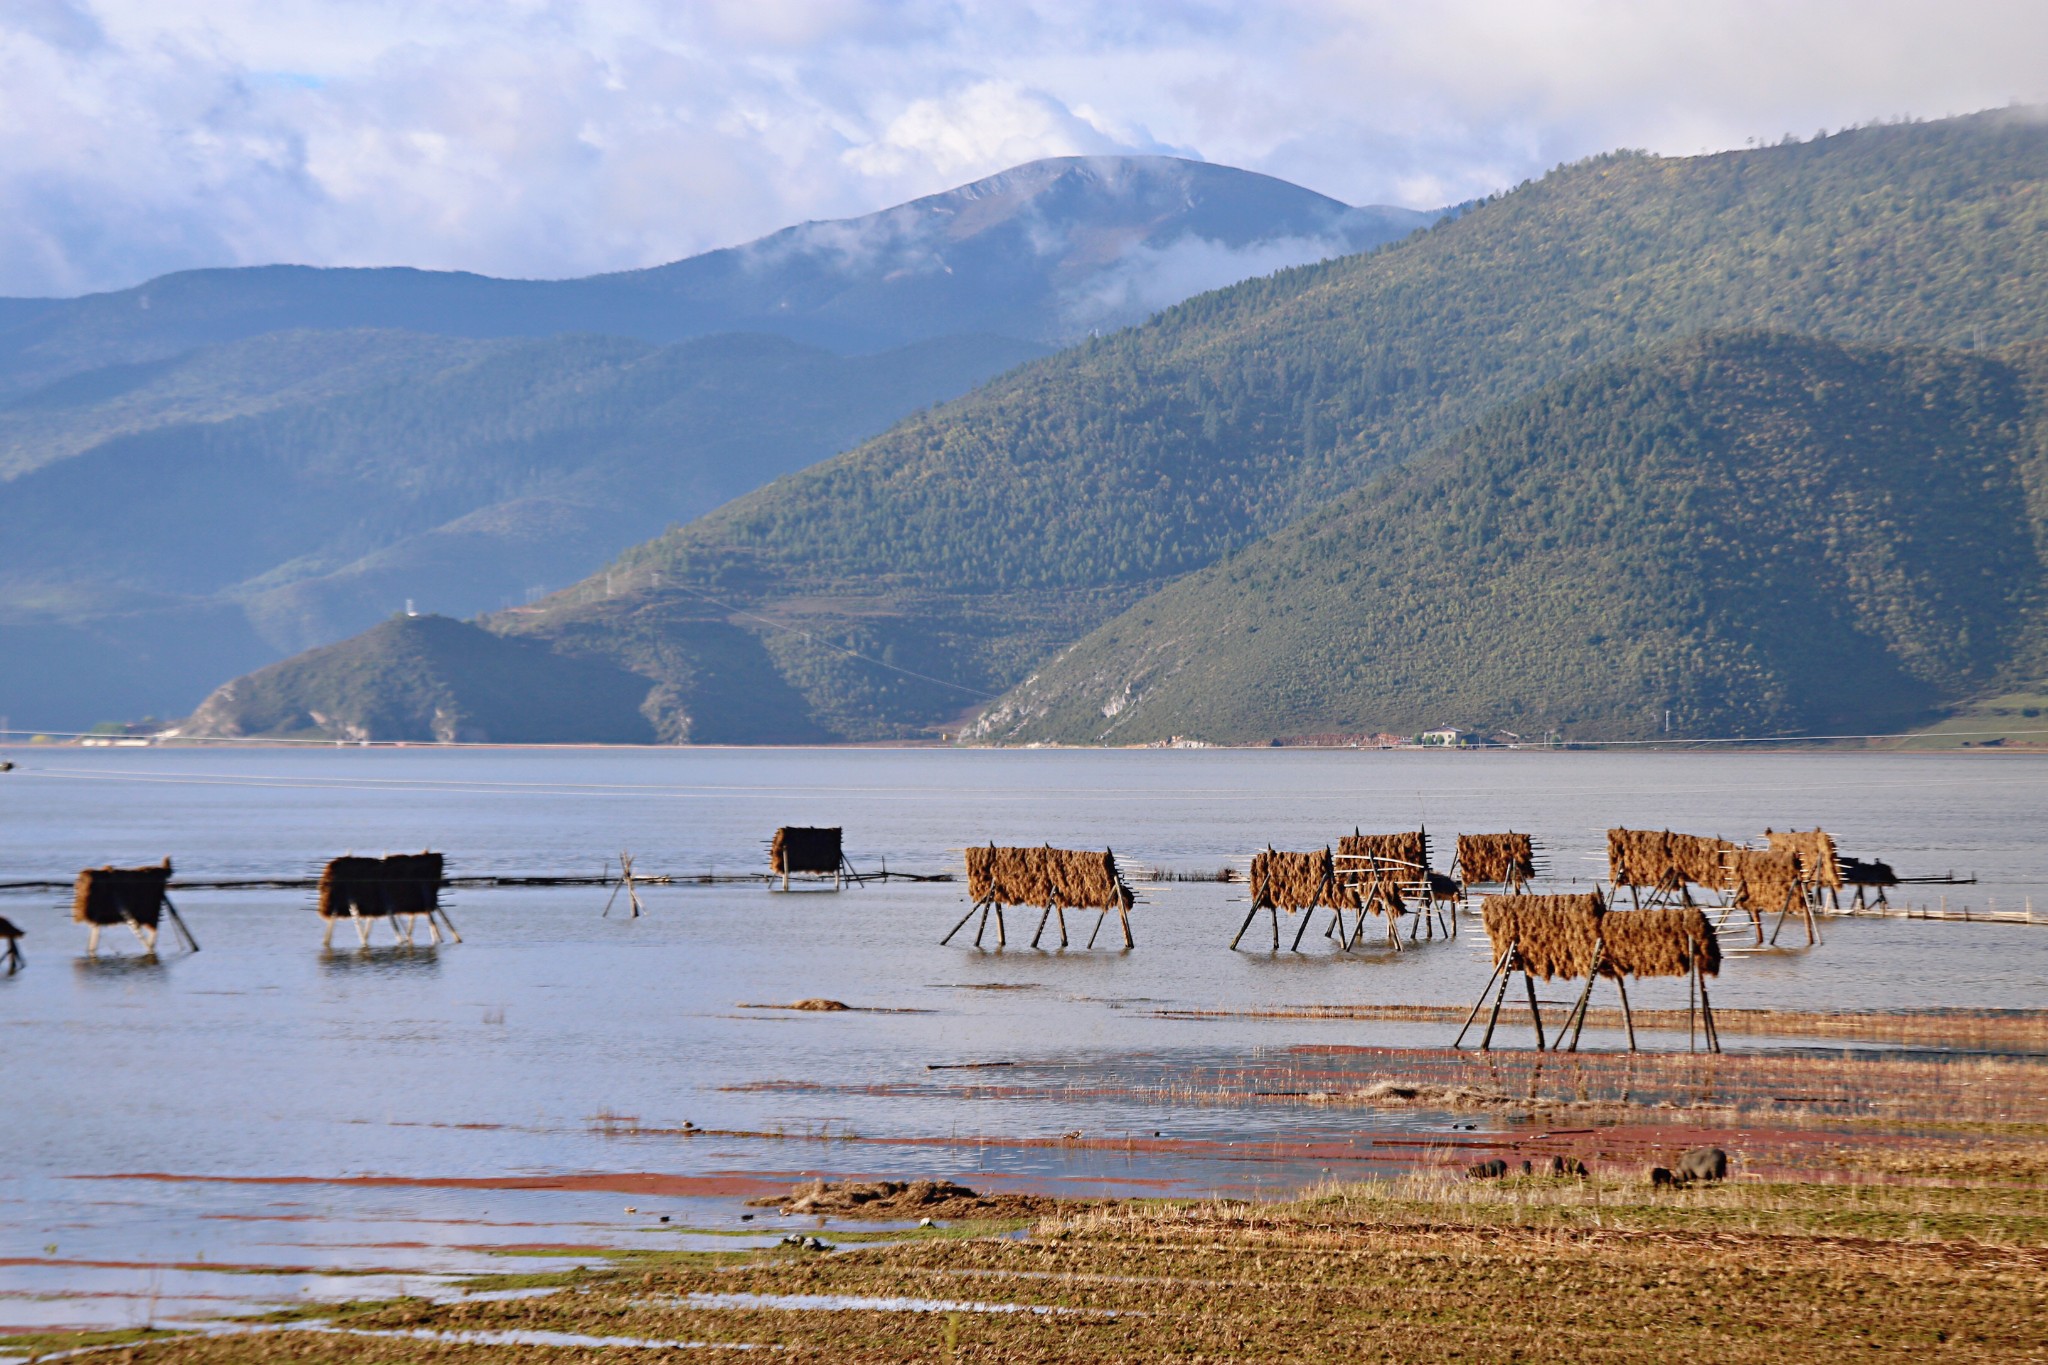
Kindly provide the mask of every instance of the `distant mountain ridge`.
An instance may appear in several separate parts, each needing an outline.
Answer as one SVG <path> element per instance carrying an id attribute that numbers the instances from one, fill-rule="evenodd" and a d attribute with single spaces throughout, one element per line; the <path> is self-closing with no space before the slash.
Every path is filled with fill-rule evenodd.
<path id="1" fill-rule="evenodd" d="M 1049 158 L 864 217 L 798 225 L 748 243 L 644 269 L 565 280 L 504 280 L 465 272 L 282 265 L 184 271 L 123 290 L 66 300 L 0 299 L 0 386 L 45 383 L 81 368 L 158 359 L 190 349 L 278 331 L 380 329 L 483 339 L 593 333 L 666 343 L 731 331 L 767 332 L 841 352 L 878 351 L 950 334 L 987 333 L 1051 345 L 1098 327 L 1128 324 L 1192 293 L 1278 268 L 1370 248 L 1424 226 L 1439 214 L 1388 207 L 1357 209 L 1270 176 L 1167 156 Z"/>
<path id="2" fill-rule="evenodd" d="M 772 742 L 819 734 L 851 740 L 952 732 L 1103 624 L 1272 534 L 1337 515 L 1345 495 L 1562 379 L 1710 333 L 1763 328 L 1829 342 L 1974 351 L 2048 338 L 2048 128 L 2033 114 L 2002 112 L 1691 159 L 1617 153 L 1569 166 L 1381 251 L 1287 271 L 1192 299 L 1146 322 L 1024 367 L 853 450 L 634 549 L 596 578 L 481 626 L 634 672 L 649 682 L 639 707 L 662 739 Z M 1254 688 L 1232 734 L 1339 729 Z M 1014 727 L 984 728 L 989 738 L 1050 734 L 1094 740 L 1064 692 Z M 1856 710 L 1811 698 L 1796 705 L 1699 709 L 1748 728 Z M 1561 695 L 1529 709 L 1624 729 L 1619 709 Z M 1988 643 L 1951 680 L 1958 687 L 2007 666 Z M 762 678 L 777 678 L 786 704 L 763 706 Z M 1937 686 L 1904 709 L 1947 695 Z"/>
<path id="3" fill-rule="evenodd" d="M 1270 177 L 1170 158 L 1101 157 L 1039 162 L 865 218 L 797 226 L 758 242 L 641 271 L 566 281 L 497 280 L 454 272 L 269 267 L 180 273 L 131 289 L 74 300 L 0 300 L 0 595 L 0 712 L 18 724 L 79 729 L 97 720 L 187 710 L 225 675 L 358 631 L 406 604 L 462 616 L 519 602 L 598 569 L 622 548 L 845 448 L 1097 324 L 1137 317 L 1200 286 L 1401 236 L 1433 215 L 1352 208 Z"/>

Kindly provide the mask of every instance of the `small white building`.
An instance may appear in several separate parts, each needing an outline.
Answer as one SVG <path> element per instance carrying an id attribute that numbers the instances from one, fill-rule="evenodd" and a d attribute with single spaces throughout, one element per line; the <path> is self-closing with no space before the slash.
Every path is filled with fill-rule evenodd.
<path id="1" fill-rule="evenodd" d="M 1419 741 L 1423 746 L 1442 747 L 1461 747 L 1472 742 L 1474 738 L 1472 733 L 1453 726 L 1445 726 L 1423 732 L 1419 737 Z"/>

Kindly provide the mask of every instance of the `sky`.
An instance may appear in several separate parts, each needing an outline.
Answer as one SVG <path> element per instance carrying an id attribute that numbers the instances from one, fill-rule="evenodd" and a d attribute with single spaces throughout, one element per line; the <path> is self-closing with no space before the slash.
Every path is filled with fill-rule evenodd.
<path id="1" fill-rule="evenodd" d="M 2032 0 L 1164 0 L 297 0 L 0 0 L 0 295 L 64 295 L 123 287 L 174 269 L 281 262 L 450 268 L 521 277 L 560 277 L 657 264 L 810 220 L 867 213 L 1041 156 L 1157 152 L 1259 170 L 1354 203 L 1436 207 L 1506 188 L 1562 162 L 1621 146 L 1685 155 L 1905 116 L 1932 117 L 2048 98 L 2048 4 Z"/>

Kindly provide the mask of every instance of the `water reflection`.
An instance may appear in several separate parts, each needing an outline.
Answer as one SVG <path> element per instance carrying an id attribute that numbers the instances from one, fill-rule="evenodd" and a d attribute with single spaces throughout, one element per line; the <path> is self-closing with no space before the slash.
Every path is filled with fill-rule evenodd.
<path id="1" fill-rule="evenodd" d="M 622 1205 L 703 1195 L 702 1227 L 742 1217 L 739 1200 L 810 1177 L 943 1178 L 1102 1193 L 1195 1193 L 1413 1168 L 1441 1147 L 1458 1161 L 1542 1093 L 1583 1105 L 1612 1092 L 1674 1105 L 1749 1074 L 1730 1056 L 1686 1070 L 1685 983 L 1647 983 L 1632 1003 L 1667 1015 L 1643 1044 L 1680 1057 L 1598 1062 L 1623 1036 L 1594 1017 L 1580 1054 L 1530 1055 L 1527 1017 L 1501 1023 L 1492 1055 L 1442 1053 L 1490 974 L 1489 942 L 1470 917 L 1457 937 L 1390 947 L 1376 923 L 1348 954 L 1313 924 L 1282 920 L 1279 954 L 1265 922 L 1227 949 L 1247 910 L 1243 882 L 1177 881 L 1146 888 L 1127 953 L 1114 926 L 1069 916 L 1070 951 L 1028 949 L 1039 918 L 1023 916 L 1005 951 L 973 951 L 964 884 L 885 882 L 792 900 L 698 874 L 756 867 L 777 824 L 845 825 L 854 860 L 917 872 L 958 871 L 961 846 L 988 840 L 1128 848 L 1133 866 L 1205 868 L 1266 842 L 1307 849 L 1346 829 L 1532 829 L 1566 888 L 1605 869 L 1602 830 L 1616 822 L 1734 834 L 1822 823 L 1911 873 L 1972 864 L 1984 880 L 1950 898 L 2017 908 L 2048 893 L 2048 764 L 1876 755 L 1714 756 L 864 751 L 247 751 L 39 754 L 50 775 L 0 810 L 0 861 L 10 877 L 69 878 L 77 867 L 174 855 L 195 880 L 297 874 L 345 828 L 357 846 L 444 849 L 462 872 L 491 875 L 594 874 L 624 846 L 653 874 L 642 918 L 605 917 L 603 888 L 465 887 L 462 948 L 357 942 L 344 924 L 330 952 L 302 889 L 192 890 L 179 898 L 208 951 L 146 959 L 123 933 L 64 972 L 85 931 L 47 894 L 0 900 L 48 966 L 16 976 L 0 1002 L 14 1057 L 1 1110 L 0 1292 L 102 1289 L 75 1266 L 32 1275 L 17 1264 L 53 1241 L 85 1260 L 303 1265 L 307 1247 L 273 1245 L 301 1219 L 339 1265 L 480 1270 L 478 1243 L 640 1245 L 650 1236 Z M 1789 922 L 1776 951 L 1748 954 L 1754 925 L 1731 918 L 1716 1007 L 1805 1013 L 1946 1005 L 1961 1010 L 1946 1046 L 2005 1047 L 2016 1034 L 1980 1011 L 2036 1008 L 2048 995 L 2048 933 L 2040 925 L 1834 918 L 1814 951 Z M 1883 1039 L 1730 1032 L 1756 1077 L 1736 1098 L 1821 1093 L 1761 1066 L 1771 1048 L 1880 1052 Z M 845 1001 L 845 1012 L 739 1009 L 812 999 Z M 1436 1089 L 1485 1091 L 1478 1109 L 1430 1102 Z M 1416 1093 L 1398 1102 L 1360 1094 L 1384 1083 Z M 1544 989 L 1546 1024 L 1575 995 Z M 151 1047 L 121 1046 L 146 1017 Z M 268 1287 L 238 1275 L 255 1308 Z"/>
<path id="2" fill-rule="evenodd" d="M 410 945 L 401 943 L 394 945 L 359 947 L 352 949 L 329 948 L 321 951 L 319 961 L 322 972 L 333 975 L 371 975 L 393 977 L 438 975 L 441 966 L 438 949 L 430 945 Z"/>
<path id="3" fill-rule="evenodd" d="M 162 959 L 156 953 L 108 953 L 103 950 L 100 954 L 79 956 L 73 959 L 73 971 L 80 980 L 163 980 L 167 978 L 167 970 Z"/>

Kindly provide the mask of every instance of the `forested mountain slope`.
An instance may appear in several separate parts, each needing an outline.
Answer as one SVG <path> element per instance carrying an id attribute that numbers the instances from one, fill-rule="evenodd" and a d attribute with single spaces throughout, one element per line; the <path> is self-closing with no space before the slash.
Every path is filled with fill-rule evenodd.
<path id="1" fill-rule="evenodd" d="M 1085 343 L 903 424 L 860 449 L 767 488 L 625 555 L 609 574 L 486 625 L 614 660 L 650 679 L 649 707 L 664 738 L 882 737 L 939 729 L 1142 596 L 1304 516 L 1512 401 L 1585 366 L 1707 330 L 1755 326 L 1848 339 L 1991 347 L 2048 334 L 2048 130 L 2032 117 L 2001 113 L 1935 123 L 1863 129 L 1808 142 L 1696 159 L 1616 154 L 1565 168 L 1389 248 L 1201 295 L 1140 327 Z M 803 700 L 773 720 L 734 682 L 767 665 Z M 750 667 L 733 671 L 734 650 L 751 650 Z"/>
<path id="2" fill-rule="evenodd" d="M 648 743 L 654 728 L 636 709 L 646 690 L 644 679 L 599 662 L 571 659 L 532 642 L 508 639 L 444 616 L 394 617 L 347 641 L 308 652 L 219 689 L 193 719 L 192 728 L 214 734 L 314 735 L 364 739 L 375 737 L 413 742 L 485 742 L 515 731 L 527 743 Z M 466 680 L 459 696 L 446 685 L 453 675 Z"/>
<path id="3" fill-rule="evenodd" d="M 995 741 L 1144 742 L 1181 734 L 1240 743 L 1307 733 L 1412 733 L 1443 724 L 1574 738 L 1642 738 L 1665 733 L 1705 736 L 1889 732 L 1924 721 L 1937 706 L 2040 674 L 2048 633 L 2043 566 L 2048 539 L 2048 347 L 2003 356 L 1901 347 L 1857 347 L 1768 333 L 1706 337 L 1591 369 L 1497 412 L 1426 457 L 1355 492 L 1329 509 L 1143 601 L 1052 661 L 981 718 L 971 737 Z"/>

